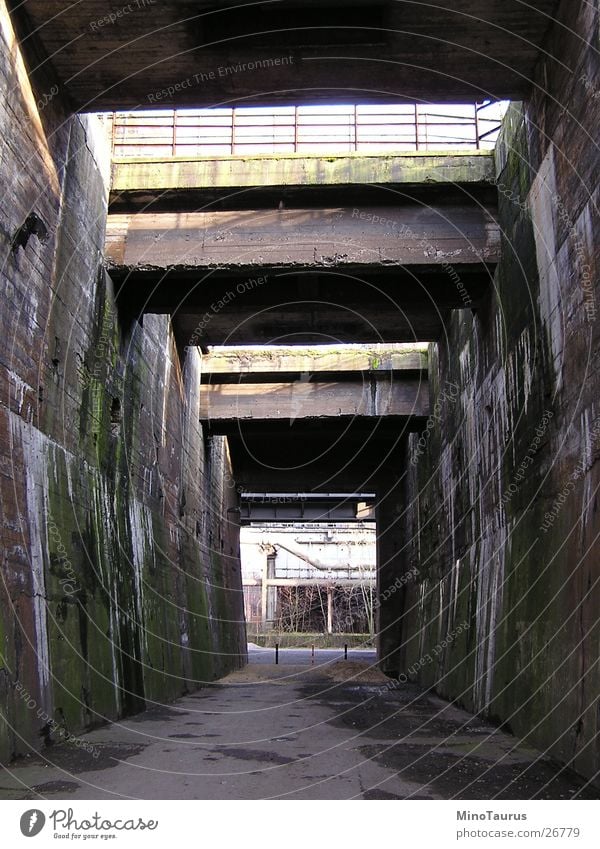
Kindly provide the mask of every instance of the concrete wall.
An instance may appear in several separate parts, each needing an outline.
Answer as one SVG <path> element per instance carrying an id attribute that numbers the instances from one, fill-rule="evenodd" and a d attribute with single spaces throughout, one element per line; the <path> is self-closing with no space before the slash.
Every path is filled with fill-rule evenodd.
<path id="1" fill-rule="evenodd" d="M 549 35 L 549 46 L 558 49 L 562 64 L 543 61 L 537 70 L 535 94 L 523 109 L 511 109 L 496 157 L 504 253 L 485 307 L 476 313 L 453 313 L 445 340 L 431 353 L 432 427 L 421 438 L 412 435 L 407 449 L 403 515 L 396 517 L 406 533 L 405 563 L 418 565 L 420 582 L 408 584 L 402 635 L 401 672 L 474 711 L 483 711 L 590 778 L 600 767 L 599 729 L 600 580 L 598 486 L 600 479 L 599 225 L 598 209 L 600 164 L 597 129 L 600 123 L 599 26 L 598 4 L 566 1 Z"/>
<path id="2" fill-rule="evenodd" d="M 4 4 L 0 1 L 0 178 L 4 193 L 0 223 L 0 497 L 1 522 L 0 645 L 0 760 L 43 745 L 43 727 L 56 739 L 178 695 L 241 664 L 245 652 L 238 527 L 228 521 L 235 498 L 225 440 L 205 441 L 198 421 L 200 355 L 189 353 L 182 370 L 167 316 L 145 316 L 143 327 L 120 316 L 110 281 L 101 269 L 107 208 L 106 167 L 92 118 L 66 116 L 58 88 L 47 78 L 33 91 Z M 32 211 L 38 216 L 20 229 Z"/>

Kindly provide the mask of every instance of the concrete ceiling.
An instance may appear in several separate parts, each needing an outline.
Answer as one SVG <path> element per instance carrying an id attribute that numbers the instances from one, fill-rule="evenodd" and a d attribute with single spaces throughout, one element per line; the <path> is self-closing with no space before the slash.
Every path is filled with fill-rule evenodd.
<path id="1" fill-rule="evenodd" d="M 226 431 L 236 480 L 245 491 L 308 491 L 320 492 L 381 491 L 381 486 L 390 469 L 403 469 L 404 441 L 409 433 L 419 431 L 424 427 L 425 418 L 410 417 L 381 418 L 375 421 L 358 417 L 324 421 L 298 418 L 292 423 L 260 421 L 238 423 L 237 428 Z"/>
<path id="2" fill-rule="evenodd" d="M 489 97 L 518 99 L 527 94 L 539 50 L 557 4 L 556 0 L 419 0 L 271 0 L 247 3 L 226 0 L 83 0 L 12 0 L 13 14 L 32 68 L 47 80 L 55 77 L 75 108 L 82 111 L 161 107 L 285 102 L 290 103 L 417 99 L 460 102 Z"/>

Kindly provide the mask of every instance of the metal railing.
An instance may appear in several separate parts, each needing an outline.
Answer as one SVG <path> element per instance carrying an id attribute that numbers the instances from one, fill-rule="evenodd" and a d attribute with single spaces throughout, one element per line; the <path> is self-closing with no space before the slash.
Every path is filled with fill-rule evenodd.
<path id="1" fill-rule="evenodd" d="M 427 151 L 450 149 L 493 149 L 505 109 L 505 103 L 487 102 L 465 106 L 408 104 L 398 105 L 374 105 L 216 108 L 108 113 L 104 117 L 111 137 L 113 158 L 143 157 L 148 158 L 190 157 L 290 153 L 312 153 L 325 155 L 329 153 Z"/>

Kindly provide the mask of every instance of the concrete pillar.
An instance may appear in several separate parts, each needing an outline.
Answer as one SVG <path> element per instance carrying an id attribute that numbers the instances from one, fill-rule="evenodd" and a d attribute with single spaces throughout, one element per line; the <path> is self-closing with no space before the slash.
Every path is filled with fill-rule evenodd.
<path id="1" fill-rule="evenodd" d="M 268 581 L 269 567 L 268 569 L 269 558 L 265 557 L 263 565 L 261 587 L 261 605 L 260 609 L 261 619 L 261 630 L 264 634 L 267 629 L 267 603 Z"/>
<path id="2" fill-rule="evenodd" d="M 277 615 L 277 599 L 278 587 L 267 584 L 266 601 L 266 618 L 268 627 L 272 627 Z M 267 580 L 276 578 L 276 554 L 268 555 L 267 562 Z"/>
<path id="3" fill-rule="evenodd" d="M 402 618 L 404 610 L 405 590 L 405 581 L 403 577 L 410 568 L 406 561 L 404 548 L 402 512 L 404 503 L 401 483 L 398 479 L 386 478 L 378 487 L 376 512 L 377 534 L 377 562 L 376 595 L 374 603 L 376 642 L 380 667 L 387 674 L 396 678 L 400 670 L 400 649 L 402 641 Z"/>
<path id="4" fill-rule="evenodd" d="M 277 614 L 277 587 L 270 585 L 269 580 L 275 578 L 276 554 L 269 554 L 265 559 L 263 566 L 262 582 L 261 589 L 261 624 L 263 633 L 272 626 Z"/>

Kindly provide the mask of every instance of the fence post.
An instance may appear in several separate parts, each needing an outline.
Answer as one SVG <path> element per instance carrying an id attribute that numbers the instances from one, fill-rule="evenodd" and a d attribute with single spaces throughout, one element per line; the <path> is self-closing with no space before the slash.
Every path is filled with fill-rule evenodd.
<path id="1" fill-rule="evenodd" d="M 298 106 L 296 105 L 294 109 L 294 153 L 298 152 L 299 137 L 298 120 Z"/>
<path id="2" fill-rule="evenodd" d="M 414 105 L 414 115 L 415 137 L 415 145 L 417 152 L 419 149 L 419 124 L 418 105 L 416 102 Z"/>

